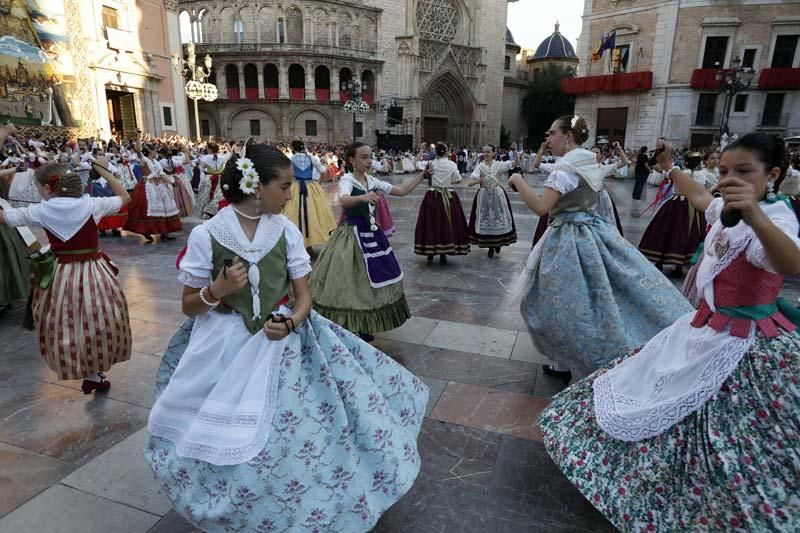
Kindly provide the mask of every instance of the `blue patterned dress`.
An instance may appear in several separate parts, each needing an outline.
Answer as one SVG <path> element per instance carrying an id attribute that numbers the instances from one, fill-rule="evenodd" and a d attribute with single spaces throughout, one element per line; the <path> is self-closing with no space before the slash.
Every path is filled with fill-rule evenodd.
<path id="1" fill-rule="evenodd" d="M 595 213 L 597 194 L 583 177 L 556 169 L 544 185 L 563 194 L 551 212 L 551 220 L 548 230 L 532 252 L 523 275 L 521 314 L 526 321 L 534 345 L 546 357 L 569 369 L 578 376 L 585 375 L 649 340 L 652 336 L 693 309 L 679 291 L 631 244 L 604 218 Z"/>
<path id="2" fill-rule="evenodd" d="M 420 470 L 420 460 L 416 444 L 428 399 L 428 387 L 400 365 L 343 328 L 313 311 L 299 329 L 299 334 L 291 334 L 273 362 L 274 386 L 266 388 L 272 405 L 267 442 L 255 456 L 237 464 L 220 464 L 178 455 L 174 441 L 150 433 L 144 454 L 163 492 L 178 513 L 204 531 L 222 532 L 323 531 L 354 532 L 371 530 L 385 511 L 410 489 Z M 251 336 L 241 329 L 242 317 L 212 311 L 182 325 L 171 340 L 157 374 L 156 408 L 172 379 L 182 373 L 178 363 L 215 342 L 225 343 L 226 354 L 235 338 L 247 339 L 239 353 L 254 368 L 258 367 L 257 352 L 246 347 L 255 343 L 270 343 L 260 331 Z M 213 225 L 219 217 L 224 221 L 227 211 L 223 209 L 218 217 L 195 229 L 181 267 L 182 275 L 190 270 L 197 229 Z M 303 241 L 297 228 L 289 224 L 285 232 L 297 253 L 303 253 Z M 195 365 L 189 374 L 209 373 L 206 364 Z M 224 359 L 228 356 L 211 353 L 201 359 L 213 366 L 215 356 Z M 244 371 L 234 381 L 253 381 Z M 210 334 L 205 326 L 212 320 L 219 322 Z M 187 274 L 181 280 L 191 285 L 192 276 Z M 207 343 L 202 336 L 211 334 Z M 233 337 L 233 341 L 218 338 Z"/>

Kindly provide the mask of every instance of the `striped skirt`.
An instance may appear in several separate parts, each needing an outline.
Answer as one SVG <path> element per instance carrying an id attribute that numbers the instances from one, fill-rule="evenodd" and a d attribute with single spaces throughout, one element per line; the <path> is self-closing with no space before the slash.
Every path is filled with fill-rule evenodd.
<path id="1" fill-rule="evenodd" d="M 68 263 L 58 263 L 52 284 L 48 289 L 36 288 L 33 299 L 34 322 L 39 333 L 40 350 L 46 363 L 62 380 L 73 379 L 85 379 L 93 372 L 108 371 L 113 364 L 129 360 L 132 352 L 132 336 L 126 299 L 110 264 L 104 259 Z"/>

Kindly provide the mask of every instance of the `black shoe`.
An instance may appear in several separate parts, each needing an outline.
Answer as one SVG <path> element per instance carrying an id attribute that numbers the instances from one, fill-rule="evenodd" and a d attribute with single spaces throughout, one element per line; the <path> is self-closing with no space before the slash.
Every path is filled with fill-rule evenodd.
<path id="1" fill-rule="evenodd" d="M 428 255 L 427 258 L 427 264 L 432 264 L 434 257 L 434 255 Z"/>
<path id="2" fill-rule="evenodd" d="M 440 264 L 445 265 L 448 263 L 447 256 L 445 255 L 440 255 Z"/>
<path id="3" fill-rule="evenodd" d="M 164 241 L 173 241 L 177 239 L 173 237 L 172 237 L 167 234 L 162 234 L 161 236 L 161 240 Z"/>
<path id="4" fill-rule="evenodd" d="M 153 243 L 154 241 L 153 237 L 149 234 L 145 234 L 144 236 L 146 240 L 146 243 Z"/>
<path id="5" fill-rule="evenodd" d="M 113 232 L 111 233 L 112 237 L 121 237 L 121 231 L 117 229 L 111 231 Z"/>
<path id="6" fill-rule="evenodd" d="M 369 333 L 359 332 L 358 334 L 360 338 L 366 342 L 371 342 L 375 340 L 375 337 Z"/>
<path id="7" fill-rule="evenodd" d="M 493 258 L 495 253 L 495 249 L 492 247 L 493 248 L 489 248 L 488 255 L 489 258 Z"/>
<path id="8" fill-rule="evenodd" d="M 562 380 L 566 386 L 568 385 L 572 379 L 572 375 L 571 371 L 559 371 L 555 370 L 549 365 L 543 365 L 543 371 L 545 375 Z"/>

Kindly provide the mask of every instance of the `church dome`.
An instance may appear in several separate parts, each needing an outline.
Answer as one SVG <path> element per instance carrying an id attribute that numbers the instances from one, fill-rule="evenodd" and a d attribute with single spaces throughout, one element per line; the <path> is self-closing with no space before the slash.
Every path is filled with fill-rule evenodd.
<path id="1" fill-rule="evenodd" d="M 560 24 L 556 23 L 554 33 L 543 41 L 538 47 L 532 60 L 553 59 L 577 59 L 574 49 L 570 42 L 561 35 L 559 29 Z"/>

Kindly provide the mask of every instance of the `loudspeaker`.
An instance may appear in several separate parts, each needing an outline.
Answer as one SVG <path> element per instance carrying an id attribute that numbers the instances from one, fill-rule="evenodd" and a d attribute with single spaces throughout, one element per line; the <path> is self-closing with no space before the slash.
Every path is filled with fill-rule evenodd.
<path id="1" fill-rule="evenodd" d="M 402 124 L 403 118 L 403 108 L 401 107 L 391 106 L 393 107 L 389 107 L 387 114 L 387 125 L 392 126 Z"/>

